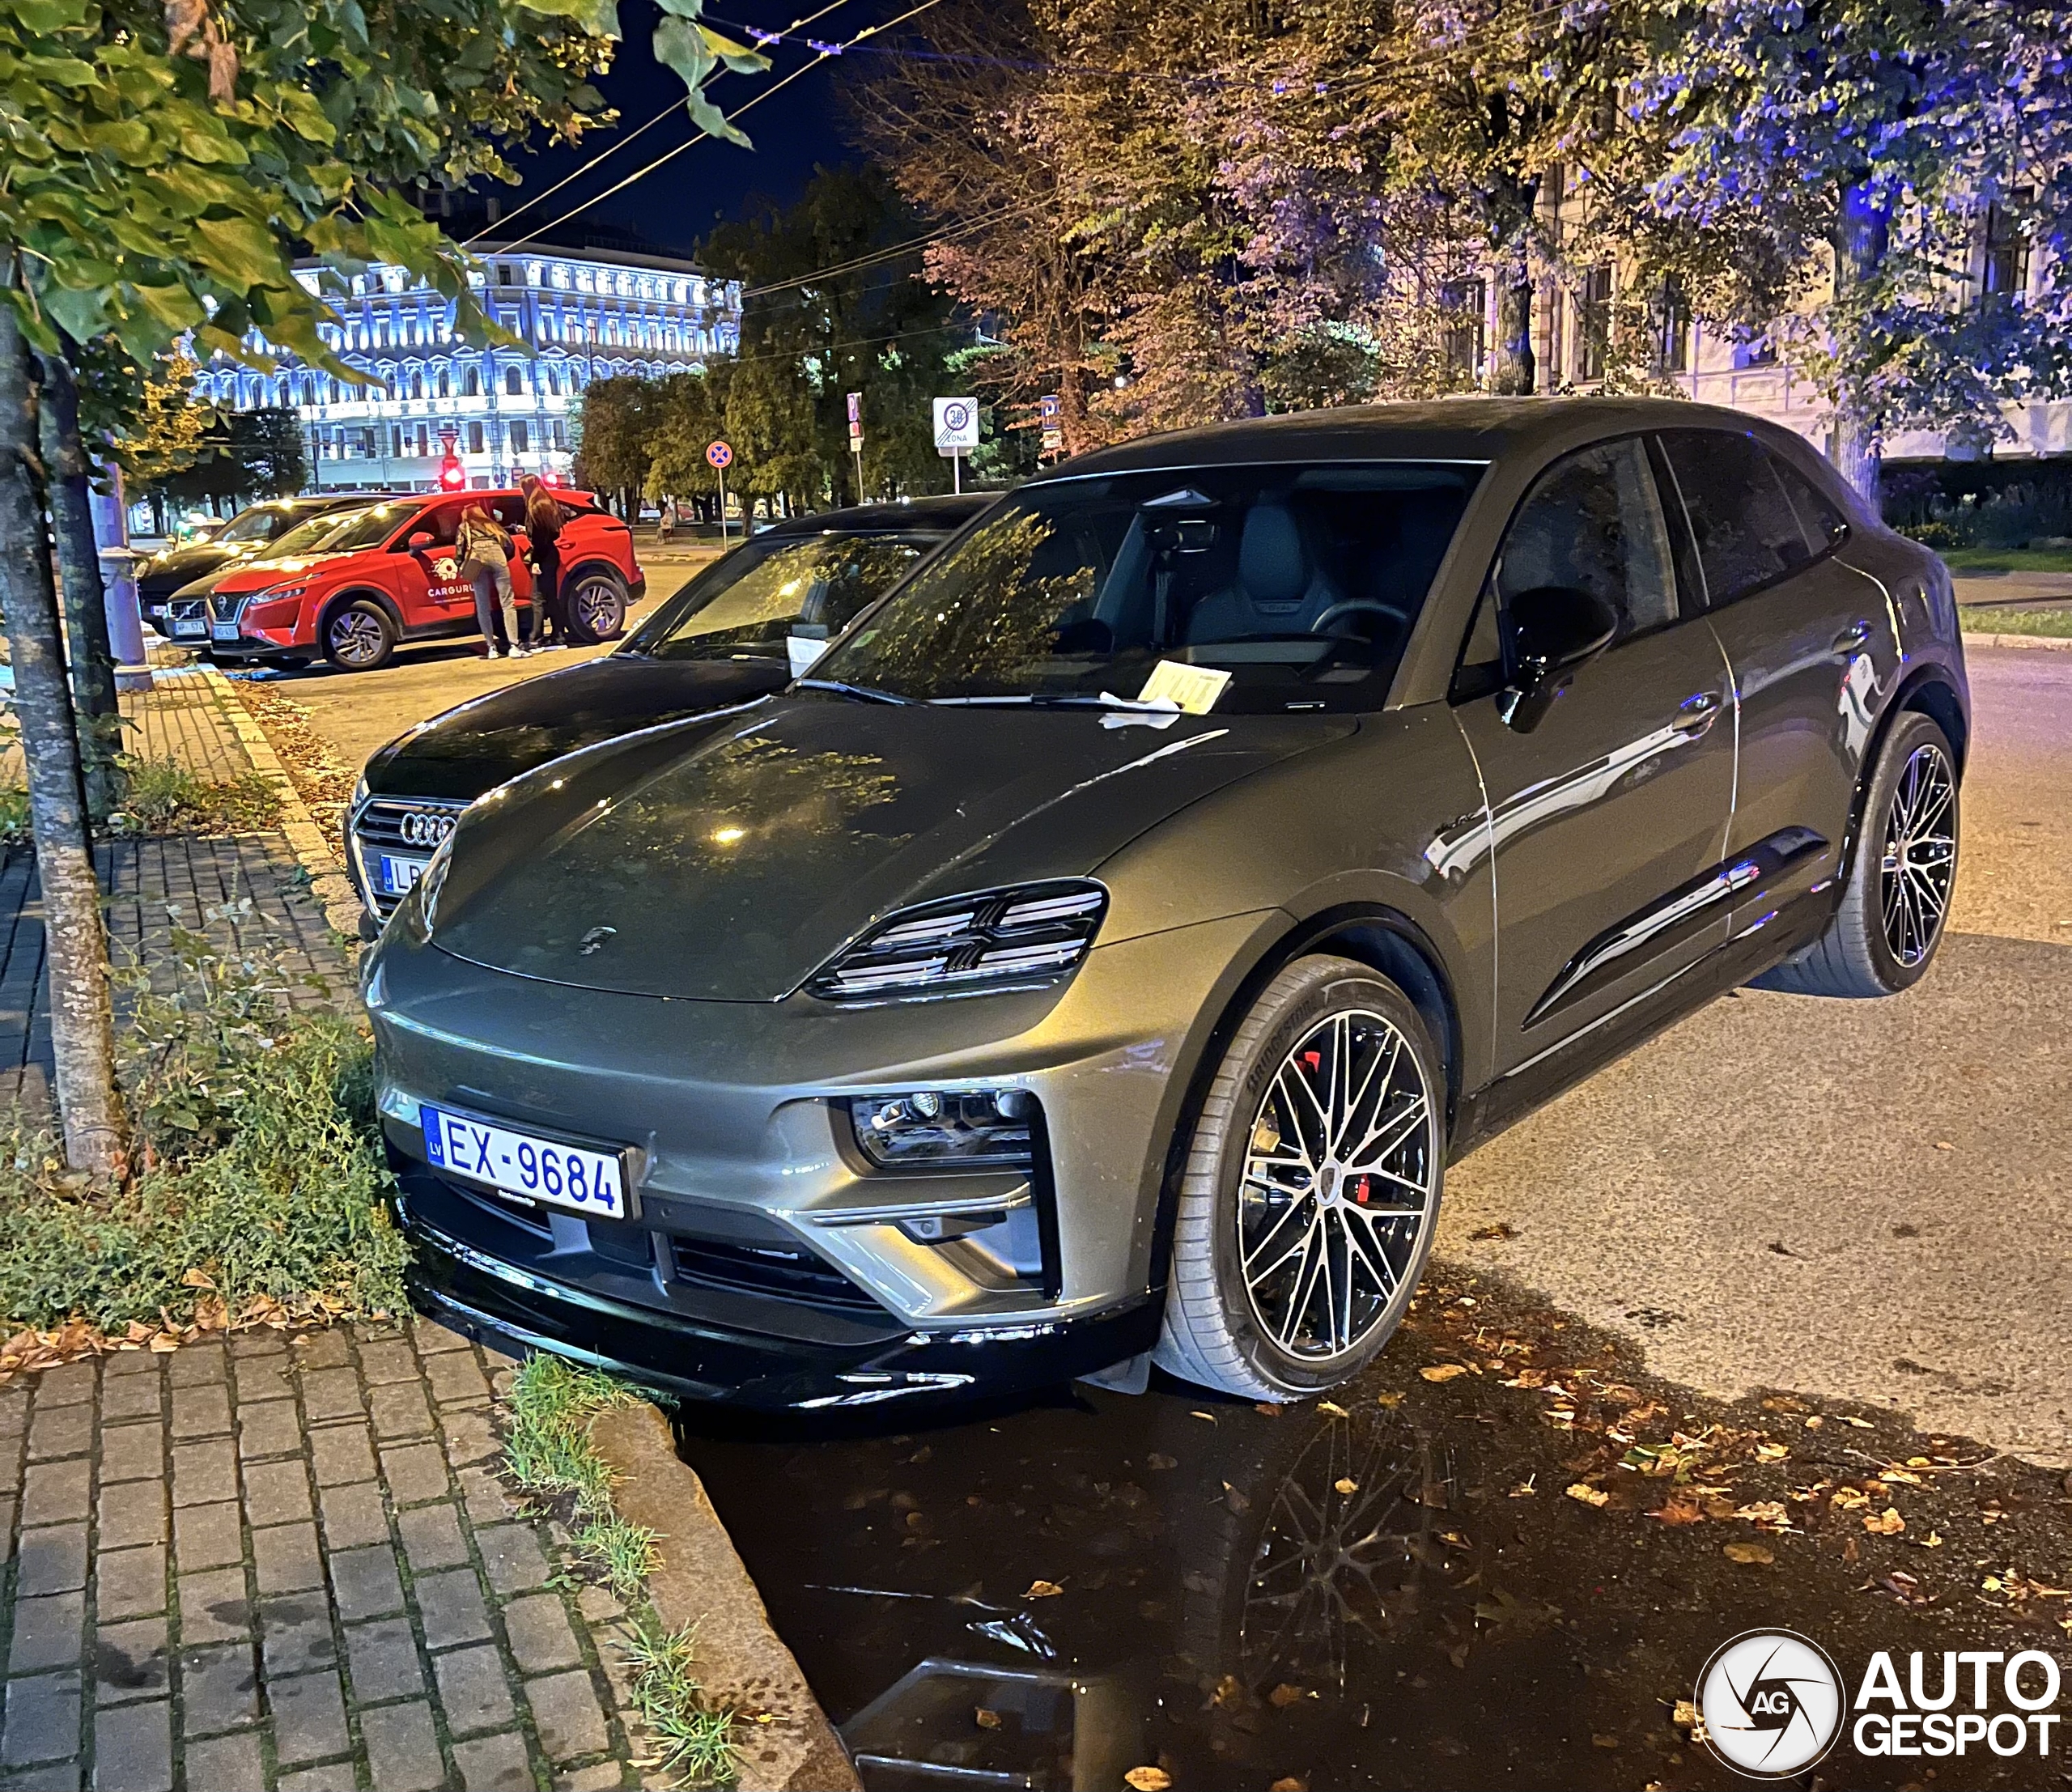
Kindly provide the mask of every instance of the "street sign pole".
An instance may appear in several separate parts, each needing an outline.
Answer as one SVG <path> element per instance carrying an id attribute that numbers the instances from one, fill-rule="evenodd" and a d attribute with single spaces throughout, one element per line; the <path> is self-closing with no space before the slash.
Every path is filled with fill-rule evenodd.
<path id="1" fill-rule="evenodd" d="M 953 460 L 954 490 L 961 494 L 962 459 L 979 444 L 979 412 L 975 397 L 945 397 L 933 400 L 935 444 L 939 454 Z"/>
<path id="2" fill-rule="evenodd" d="M 847 405 L 850 443 L 855 461 L 857 503 L 861 503 L 866 501 L 864 483 L 863 460 L 863 428 L 860 410 L 862 394 L 859 391 L 847 394 Z"/>
<path id="3" fill-rule="evenodd" d="M 719 495 L 719 506 L 723 550 L 728 541 L 728 528 L 726 492 L 724 464 L 717 469 Z"/>
<path id="4" fill-rule="evenodd" d="M 711 442 L 706 451 L 706 457 L 710 465 L 715 469 L 718 482 L 720 515 L 723 551 L 728 540 L 726 492 L 724 473 L 732 457 L 730 444 L 723 440 Z"/>

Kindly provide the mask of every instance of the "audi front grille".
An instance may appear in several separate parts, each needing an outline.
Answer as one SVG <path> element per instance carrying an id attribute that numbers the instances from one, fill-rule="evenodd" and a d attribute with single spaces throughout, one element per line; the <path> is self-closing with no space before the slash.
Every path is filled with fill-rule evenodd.
<path id="1" fill-rule="evenodd" d="M 367 800 L 353 817 L 351 829 L 361 887 L 369 908 L 378 919 L 385 919 L 401 898 L 383 892 L 378 888 L 379 860 L 382 852 L 401 852 L 427 858 L 452 830 L 467 803 L 462 800 L 376 797 Z"/>

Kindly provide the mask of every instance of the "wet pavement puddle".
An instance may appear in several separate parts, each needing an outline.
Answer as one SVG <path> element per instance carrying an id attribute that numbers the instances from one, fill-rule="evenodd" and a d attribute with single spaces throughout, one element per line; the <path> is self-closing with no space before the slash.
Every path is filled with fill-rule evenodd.
<path id="1" fill-rule="evenodd" d="M 1705 1787 L 1747 1784 L 1691 1738 L 1688 1700 L 1709 1656 L 1743 1630 L 1789 1628 L 1834 1656 L 1852 1701 L 1873 1650 L 1929 1650 L 1933 1683 L 1944 1650 L 2046 1650 L 2072 1671 L 2072 1598 L 2065 1595 L 2072 1497 L 2061 1476 L 1802 1395 L 1726 1405 L 1650 1379 L 1630 1350 L 1516 1295 L 1441 1268 L 1379 1365 L 1332 1401 L 1277 1409 L 1217 1399 L 1161 1378 L 1141 1397 L 1080 1387 L 1009 1409 L 877 1420 L 877 1429 L 749 1435 L 687 1419 L 678 1433 L 801 1666 L 876 1792 L 911 1787 L 1124 1788 L 1131 1783 L 1229 1789 Z M 1864 1757 L 1845 1730 L 1834 1753 L 1791 1784 L 1931 1788 L 2059 1786 L 2070 1778 L 2061 1733 L 2006 1759 L 1975 1743 L 1961 1759 Z"/>

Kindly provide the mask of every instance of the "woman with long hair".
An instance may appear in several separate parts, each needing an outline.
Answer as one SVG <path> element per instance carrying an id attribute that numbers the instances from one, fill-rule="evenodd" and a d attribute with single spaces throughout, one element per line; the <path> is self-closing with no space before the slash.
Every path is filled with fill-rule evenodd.
<path id="1" fill-rule="evenodd" d="M 471 503 L 465 508 L 456 537 L 455 550 L 461 575 L 473 585 L 478 624 L 489 658 L 509 657 L 528 652 L 520 639 L 509 559 L 515 543 L 483 503 Z"/>
<path id="2" fill-rule="evenodd" d="M 527 474 L 519 482 L 525 507 L 524 524 L 529 543 L 529 561 L 533 571 L 532 643 L 535 652 L 550 645 L 565 647 L 570 644 L 568 621 L 562 606 L 558 538 L 564 520 L 560 504 L 537 478 Z"/>

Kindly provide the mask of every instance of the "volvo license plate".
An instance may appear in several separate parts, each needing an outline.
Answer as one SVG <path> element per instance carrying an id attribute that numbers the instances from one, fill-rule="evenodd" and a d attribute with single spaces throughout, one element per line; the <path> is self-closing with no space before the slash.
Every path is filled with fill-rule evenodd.
<path id="1" fill-rule="evenodd" d="M 203 639 L 208 632 L 207 625 L 203 619 L 195 617 L 176 617 L 172 619 L 171 628 L 172 636 L 176 639 Z"/>
<path id="2" fill-rule="evenodd" d="M 380 858 L 379 885 L 383 894 L 398 896 L 408 894 L 422 877 L 429 861 L 426 859 L 383 854 Z"/>
<path id="3" fill-rule="evenodd" d="M 427 1160 L 435 1167 L 533 1201 L 597 1217 L 622 1219 L 628 1216 L 624 1156 L 567 1144 L 423 1104 L 421 1116 Z"/>

